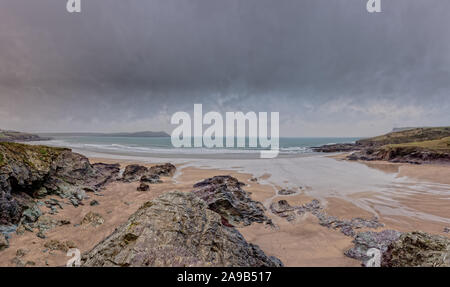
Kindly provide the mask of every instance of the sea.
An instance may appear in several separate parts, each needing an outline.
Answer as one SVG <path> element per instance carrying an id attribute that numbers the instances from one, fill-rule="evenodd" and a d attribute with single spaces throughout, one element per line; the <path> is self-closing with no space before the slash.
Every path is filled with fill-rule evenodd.
<path id="1" fill-rule="evenodd" d="M 211 148 L 201 147 L 173 147 L 170 137 L 120 137 L 98 136 L 53 136 L 52 140 L 43 142 L 47 145 L 65 147 L 71 148 L 75 150 L 94 153 L 123 155 L 146 156 L 165 156 L 172 157 L 176 155 L 187 157 L 191 156 L 195 158 L 207 155 L 212 156 L 245 156 L 258 155 L 261 150 L 268 150 L 259 145 L 256 147 L 249 147 L 249 138 L 244 139 L 246 143 L 245 147 L 236 147 L 232 148 L 224 147 L 215 147 Z M 296 156 L 314 153 L 311 147 L 316 147 L 329 144 L 344 143 L 352 143 L 360 138 L 328 137 L 304 137 L 300 138 L 288 137 L 279 138 L 280 151 L 280 155 L 287 156 Z"/>

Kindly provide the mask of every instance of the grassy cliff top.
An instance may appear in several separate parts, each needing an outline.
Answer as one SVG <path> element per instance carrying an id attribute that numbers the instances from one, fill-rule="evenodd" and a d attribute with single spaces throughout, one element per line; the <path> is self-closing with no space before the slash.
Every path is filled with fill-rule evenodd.
<path id="1" fill-rule="evenodd" d="M 0 142 L 0 167 L 12 162 L 22 162 L 34 167 L 41 167 L 50 165 L 52 159 L 59 155 L 63 151 L 67 151 L 68 149 L 52 147 L 45 146 L 39 145 L 29 145 L 10 142 Z"/>
<path id="2" fill-rule="evenodd" d="M 396 144 L 414 143 L 416 147 L 419 142 L 440 140 L 450 136 L 450 127 L 432 127 L 428 128 L 416 128 L 402 131 L 394 132 L 389 133 L 384 135 L 357 141 L 358 144 L 367 145 L 374 145 L 378 146 Z M 436 143 L 431 143 L 432 146 Z"/>
<path id="3" fill-rule="evenodd" d="M 446 137 L 446 138 L 435 140 L 416 142 L 407 143 L 401 144 L 392 144 L 386 145 L 386 147 L 393 148 L 409 148 L 407 147 L 415 148 L 419 148 L 432 151 L 439 152 L 450 153 L 450 137 Z"/>

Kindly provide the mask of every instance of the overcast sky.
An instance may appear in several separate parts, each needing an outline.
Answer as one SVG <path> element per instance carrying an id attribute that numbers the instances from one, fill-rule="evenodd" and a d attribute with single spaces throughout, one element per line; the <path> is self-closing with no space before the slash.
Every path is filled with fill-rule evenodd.
<path id="1" fill-rule="evenodd" d="M 0 0 L 0 128 L 28 131 L 106 131 L 171 130 L 170 117 L 176 111 L 193 112 L 193 103 L 202 103 L 205 111 L 280 111 L 280 128 L 282 136 L 369 136 L 387 132 L 394 127 L 415 126 L 450 125 L 450 0 L 382 0 L 382 13 L 368 14 L 364 0 L 82 0 L 82 14 L 70 14 L 65 11 L 66 0 Z"/>

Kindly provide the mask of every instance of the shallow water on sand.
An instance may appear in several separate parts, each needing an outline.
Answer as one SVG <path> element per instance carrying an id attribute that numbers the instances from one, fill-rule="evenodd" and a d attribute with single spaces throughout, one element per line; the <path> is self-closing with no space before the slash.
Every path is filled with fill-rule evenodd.
<path id="1" fill-rule="evenodd" d="M 73 150 L 89 157 L 109 158 L 147 162 L 171 162 L 177 164 L 182 164 L 181 169 L 188 167 L 227 170 L 251 174 L 255 177 L 260 178 L 260 182 L 272 185 L 275 191 L 280 188 L 290 188 L 304 194 L 324 201 L 328 198 L 333 197 L 343 199 L 380 217 L 385 216 L 403 216 L 423 220 L 440 222 L 450 224 L 450 196 L 450 184 L 445 184 L 405 177 L 399 177 L 395 167 L 390 170 L 386 168 L 374 168 L 362 163 L 334 159 L 322 154 L 315 153 L 298 156 L 269 159 L 230 159 L 225 156 L 218 158 L 185 158 L 175 155 L 160 157 L 146 157 L 131 155 L 124 155 L 97 153 L 84 150 Z M 442 210 L 437 214 L 420 206 L 420 200 L 421 196 L 432 198 L 441 205 L 432 207 Z M 419 204 L 404 204 L 411 198 L 417 198 Z"/>

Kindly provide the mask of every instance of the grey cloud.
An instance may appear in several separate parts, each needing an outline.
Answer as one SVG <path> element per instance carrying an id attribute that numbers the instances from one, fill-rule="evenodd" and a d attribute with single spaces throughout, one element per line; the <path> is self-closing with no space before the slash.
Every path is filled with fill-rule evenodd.
<path id="1" fill-rule="evenodd" d="M 330 130 L 337 135 L 365 135 L 382 132 L 394 125 L 440 125 L 449 123 L 450 59 L 450 2 L 446 0 L 382 0 L 383 14 L 367 14 L 364 0 L 226 0 L 151 0 L 82 0 L 83 12 L 77 15 L 65 13 L 65 0 L 3 0 L 0 5 L 0 126 L 30 130 L 106 130 L 135 129 L 153 121 L 165 129 L 170 128 L 163 119 L 179 109 L 191 109 L 195 102 L 223 111 L 236 109 L 265 111 L 279 110 L 282 118 L 282 133 L 292 135 L 330 135 Z M 375 112 L 377 108 L 387 112 Z"/>

